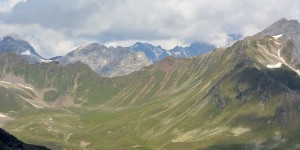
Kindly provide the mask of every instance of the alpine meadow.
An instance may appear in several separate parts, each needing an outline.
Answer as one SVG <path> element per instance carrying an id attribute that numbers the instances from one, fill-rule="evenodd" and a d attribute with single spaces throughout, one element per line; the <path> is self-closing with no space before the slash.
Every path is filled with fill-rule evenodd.
<path id="1" fill-rule="evenodd" d="M 45 150 L 49 149 L 58 150 L 219 150 L 293 150 L 300 149 L 300 29 L 299 12 L 292 8 L 283 10 L 275 7 L 283 2 L 274 1 L 270 6 L 258 7 L 266 2 L 241 2 L 230 0 L 217 4 L 206 1 L 200 2 L 193 0 L 185 2 L 178 0 L 157 1 L 117 0 L 111 2 L 105 1 L 98 2 L 91 0 L 86 1 L 56 0 L 43 3 L 37 0 L 0 0 L 0 35 L 4 35 L 0 43 L 0 150 Z M 281 7 L 295 6 L 299 8 L 300 4 L 298 0 L 292 0 Z M 225 41 L 221 39 L 219 28 L 224 32 Z M 274 7 L 276 13 L 269 16 Z M 120 16 L 119 20 L 111 19 L 115 16 Z M 286 20 L 285 16 L 295 18 Z M 202 9 L 203 14 L 195 10 Z M 202 19 L 203 15 L 212 15 Z M 276 16 L 282 11 L 283 16 Z M 255 23 L 259 25 L 250 29 Z M 249 10 L 254 14 L 246 14 Z M 241 4 L 245 10 L 240 10 Z M 271 10 L 265 12 L 259 9 Z M 256 11 L 260 14 L 254 17 Z M 248 22 L 242 19 L 248 17 Z M 206 6 L 212 7 L 210 11 Z M 209 20 L 214 20 L 211 25 Z M 157 8 L 154 12 L 151 8 Z"/>

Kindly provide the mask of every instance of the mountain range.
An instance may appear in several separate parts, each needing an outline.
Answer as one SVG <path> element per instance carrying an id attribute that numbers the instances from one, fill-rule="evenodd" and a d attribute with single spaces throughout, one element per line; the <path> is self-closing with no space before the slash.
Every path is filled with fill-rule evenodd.
<path id="1" fill-rule="evenodd" d="M 105 45 L 101 45 L 97 43 L 92 43 L 83 45 L 63 56 L 58 56 L 48 59 L 46 59 L 39 55 L 35 50 L 28 42 L 23 40 L 18 36 L 18 35 L 14 34 L 5 36 L 0 42 L 0 53 L 13 52 L 19 55 L 26 60 L 31 63 L 46 63 L 54 60 L 64 65 L 72 64 L 79 61 L 89 66 L 96 72 L 103 76 L 112 77 L 126 75 L 141 69 L 167 57 L 185 58 L 189 57 L 193 57 L 201 54 L 206 53 L 216 48 L 212 45 L 201 43 L 193 43 L 188 47 L 181 47 L 177 46 L 170 50 L 163 49 L 159 46 L 154 46 L 148 43 L 144 43 L 138 42 L 132 46 L 128 47 L 123 47 L 119 46 L 115 47 L 106 47 Z"/>
<path id="2" fill-rule="evenodd" d="M 154 46 L 148 43 L 144 43 L 138 42 L 131 46 L 131 49 L 137 52 L 142 51 L 140 52 L 144 52 L 148 59 L 154 63 L 167 57 L 171 57 L 170 56 L 177 58 L 184 58 L 198 56 L 198 55 L 206 53 L 214 49 L 215 47 L 212 45 L 207 44 L 198 42 L 194 43 L 187 47 L 183 47 L 177 46 L 170 50 L 168 50 L 164 49 L 159 46 Z"/>
<path id="3" fill-rule="evenodd" d="M 300 81 L 298 63 L 299 55 L 299 34 L 300 21 L 284 19 L 279 20 L 261 32 L 238 41 L 226 48 L 217 48 L 207 53 L 189 58 L 183 58 L 167 57 L 126 75 L 111 77 L 105 77 L 98 74 L 91 66 L 80 61 L 74 62 L 67 65 L 53 61 L 46 63 L 30 63 L 18 53 L 0 53 L 0 126 L 26 143 L 41 145 L 54 149 L 170 149 L 174 150 L 188 149 L 213 150 L 226 149 L 299 149 L 300 137 Z M 107 50 L 115 51 L 119 48 L 112 47 L 108 48 L 98 44 L 88 44 L 70 53 L 68 57 L 87 54 L 93 55 L 94 48 L 102 50 L 96 53 L 104 55 Z M 131 57 L 138 61 L 140 60 L 133 48 L 120 48 Z M 145 51 L 140 58 L 147 58 Z M 148 62 L 155 61 L 148 58 Z M 128 61 L 123 58 L 119 61 Z M 121 59 L 112 57 L 110 59 Z M 99 63 L 96 57 L 95 62 Z"/>

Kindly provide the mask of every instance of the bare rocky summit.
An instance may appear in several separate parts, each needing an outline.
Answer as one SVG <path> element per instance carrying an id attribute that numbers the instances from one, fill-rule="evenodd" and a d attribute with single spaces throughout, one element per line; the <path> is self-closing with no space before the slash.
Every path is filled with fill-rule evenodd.
<path id="1" fill-rule="evenodd" d="M 130 48 L 124 47 L 108 47 L 95 43 L 85 45 L 81 46 L 75 50 L 60 58 L 57 61 L 64 65 L 71 64 L 75 63 L 79 61 L 91 67 L 95 71 L 101 75 L 109 77 L 120 76 L 124 75 L 129 74 L 151 64 L 151 63 L 148 59 L 143 52 L 133 52 Z"/>
<path id="2" fill-rule="evenodd" d="M 0 42 L 0 53 L 13 52 L 17 54 L 28 61 L 30 63 L 37 63 L 48 62 L 51 60 L 48 60 L 39 55 L 35 50 L 28 42 L 21 39 L 20 38 L 18 35 L 14 34 L 12 35 L 8 35 L 4 36 Z"/>
<path id="3" fill-rule="evenodd" d="M 280 53 L 287 63 L 291 65 L 296 69 L 300 69 L 300 21 L 298 20 L 289 20 L 285 18 L 282 18 L 274 23 L 270 26 L 261 32 L 255 35 L 256 38 L 262 38 L 265 36 L 272 36 L 269 38 L 273 38 L 273 40 L 277 41 L 277 45 L 281 45 L 281 43 L 287 44 L 287 47 L 283 48 L 284 49 L 280 51 Z"/>

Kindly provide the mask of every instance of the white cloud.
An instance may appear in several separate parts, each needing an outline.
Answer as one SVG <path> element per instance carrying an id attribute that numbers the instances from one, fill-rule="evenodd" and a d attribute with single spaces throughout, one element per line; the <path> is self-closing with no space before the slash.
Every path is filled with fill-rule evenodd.
<path id="1" fill-rule="evenodd" d="M 0 13 L 2 12 L 6 13 L 11 11 L 15 6 L 16 5 L 21 2 L 26 2 L 26 0 L 0 0 Z"/>
<path id="2" fill-rule="evenodd" d="M 245 36 L 252 35 L 268 26 L 275 21 L 283 17 L 290 19 L 300 19 L 299 0 L 291 0 L 287 1 L 277 0 L 269 1 L 271 0 L 220 0 L 216 1 L 206 0 L 115 0 L 112 1 L 102 0 L 28 0 L 25 3 L 19 3 L 23 0 L 13 0 L 19 4 L 10 5 L 10 13 L 0 13 L 0 22 L 2 26 L 1 31 L 7 31 L 16 32 L 26 39 L 33 43 L 41 53 L 47 56 L 61 55 L 71 50 L 76 46 L 89 41 L 102 43 L 110 45 L 123 45 L 128 46 L 138 41 L 149 42 L 169 49 L 177 45 L 185 45 L 197 41 L 206 42 L 218 46 L 222 46 L 226 45 L 228 39 L 227 35 L 234 33 L 242 34 Z"/>
<path id="3" fill-rule="evenodd" d="M 9 25 L 0 23 L 0 35 L 6 35 L 12 33 L 18 33 L 22 39 L 26 40 L 27 41 L 34 47 L 37 52 L 43 56 L 54 56 L 63 55 L 74 49 L 78 46 L 84 42 L 82 41 L 80 42 L 75 39 L 70 39 L 64 35 L 64 34 L 51 29 L 44 28 L 37 24 L 25 25 Z"/>
<path id="4" fill-rule="evenodd" d="M 261 29 L 260 29 L 256 26 L 257 25 L 252 24 L 248 25 L 242 28 L 241 33 L 244 37 L 249 36 L 251 36 L 259 32 Z"/>
<path id="5" fill-rule="evenodd" d="M 160 40 L 144 41 L 158 46 L 159 44 L 162 48 L 170 50 L 171 49 L 178 45 L 181 46 L 188 46 L 190 43 L 183 42 L 182 40 L 174 39 L 163 39 L 165 40 Z"/>

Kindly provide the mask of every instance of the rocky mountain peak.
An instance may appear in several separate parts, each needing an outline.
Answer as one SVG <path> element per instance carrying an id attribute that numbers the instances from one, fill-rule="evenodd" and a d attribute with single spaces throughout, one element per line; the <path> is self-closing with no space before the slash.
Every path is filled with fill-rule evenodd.
<path id="1" fill-rule="evenodd" d="M 270 40 L 279 47 L 275 50 L 277 51 L 277 55 L 281 57 L 281 59 L 283 59 L 285 63 L 296 70 L 300 70 L 300 21 L 296 20 L 289 20 L 285 18 L 282 18 L 277 21 L 270 26 L 265 29 L 261 32 L 257 33 L 254 37 L 254 38 L 259 39 L 265 38 Z"/>
<path id="2" fill-rule="evenodd" d="M 273 23 L 275 24 L 280 23 L 278 24 L 290 21 L 286 18 L 282 18 Z"/>
<path id="3" fill-rule="evenodd" d="M 137 42 L 132 46 L 134 49 L 149 50 L 150 50 L 154 48 L 162 48 L 159 46 L 155 46 L 149 43 L 145 42 L 144 43 L 142 42 Z"/>
<path id="4" fill-rule="evenodd" d="M 69 53 L 65 56 L 63 56 L 57 59 L 60 63 L 64 65 L 71 64 L 75 63 L 79 61 L 90 66 L 93 70 L 101 75 L 110 77 L 119 76 L 125 75 L 138 70 L 142 68 L 151 64 L 151 63 L 147 58 L 144 53 L 136 53 L 127 47 L 106 47 L 105 45 L 101 45 L 97 43 L 86 44 L 81 46 L 75 50 Z"/>
<path id="5" fill-rule="evenodd" d="M 22 40 L 18 34 L 16 33 L 10 33 L 6 35 L 1 39 L 10 39 L 8 38 L 15 40 Z"/>
<path id="6" fill-rule="evenodd" d="M 33 47 L 27 41 L 23 40 L 16 34 L 12 34 L 4 36 L 0 42 L 0 53 L 13 52 L 17 54 L 23 58 L 25 58 L 28 62 L 33 63 L 47 62 L 48 60 L 45 59 L 37 53 Z"/>
<path id="7" fill-rule="evenodd" d="M 90 44 L 86 44 L 81 46 L 76 50 L 99 50 L 106 49 L 108 48 L 104 45 L 100 45 L 99 43 L 88 43 Z"/>
<path id="8" fill-rule="evenodd" d="M 293 37 L 298 34 L 300 34 L 300 21 L 296 20 L 289 20 L 285 18 L 281 18 L 270 26 L 265 29 L 261 32 L 255 35 L 255 37 L 262 38 L 264 36 L 269 35 L 274 36 L 282 34 L 283 35 L 288 36 L 285 38 Z"/>
<path id="9" fill-rule="evenodd" d="M 13 37 L 9 36 L 4 36 L 1 41 L 4 42 L 11 42 L 16 41 Z"/>

